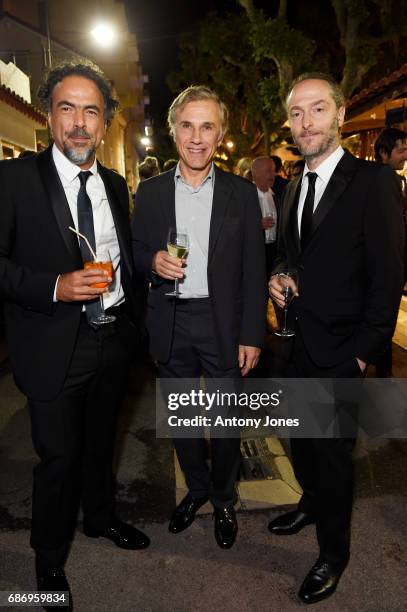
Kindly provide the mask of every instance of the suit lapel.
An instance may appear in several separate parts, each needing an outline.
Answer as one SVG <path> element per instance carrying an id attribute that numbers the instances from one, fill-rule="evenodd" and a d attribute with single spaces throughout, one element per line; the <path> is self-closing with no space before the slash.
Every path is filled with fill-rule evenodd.
<path id="1" fill-rule="evenodd" d="M 286 193 L 284 197 L 282 208 L 283 220 L 283 230 L 285 236 L 289 236 L 294 245 L 297 252 L 300 252 L 300 241 L 298 227 L 297 211 L 300 192 L 301 190 L 301 183 L 302 175 L 295 179 L 294 179 L 286 189 Z"/>
<path id="2" fill-rule="evenodd" d="M 209 239 L 208 266 L 213 255 L 226 212 L 232 190 L 231 184 L 228 180 L 227 174 L 222 171 L 215 166 L 215 179 L 210 226 Z"/>
<path id="3" fill-rule="evenodd" d="M 306 250 L 312 242 L 318 228 L 345 190 L 357 170 L 358 164 L 358 159 L 346 151 L 338 163 L 331 177 L 313 216 L 312 231 Z"/>
<path id="4" fill-rule="evenodd" d="M 75 261 L 77 268 L 82 268 L 82 260 L 77 238 L 74 233 L 69 230 L 69 226 L 75 227 L 66 196 L 52 157 L 52 148 L 50 147 L 37 155 L 36 160 L 39 173 L 46 193 L 54 214 L 63 240 L 71 258 Z"/>
<path id="5" fill-rule="evenodd" d="M 175 196 L 175 169 L 161 176 L 162 178 L 159 190 L 159 195 L 161 204 L 161 208 L 164 218 L 164 223 L 167 233 L 170 228 L 176 228 Z"/>
<path id="6" fill-rule="evenodd" d="M 113 219 L 119 244 L 120 252 L 121 264 L 125 264 L 128 272 L 131 277 L 133 269 L 130 252 L 129 223 L 128 214 L 123 206 L 119 203 L 119 196 L 115 188 L 114 183 L 105 168 L 98 162 L 98 171 L 104 184 L 106 193 Z"/>

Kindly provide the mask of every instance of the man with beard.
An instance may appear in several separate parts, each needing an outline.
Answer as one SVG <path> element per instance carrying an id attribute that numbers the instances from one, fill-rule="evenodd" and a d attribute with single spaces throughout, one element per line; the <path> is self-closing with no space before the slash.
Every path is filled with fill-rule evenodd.
<path id="1" fill-rule="evenodd" d="M 16 382 L 29 401 L 33 444 L 40 460 L 34 471 L 31 544 L 35 551 L 38 589 L 45 591 L 69 591 L 64 566 L 81 498 L 85 535 L 94 538 L 102 536 L 124 549 L 142 549 L 150 544 L 146 535 L 115 518 L 112 464 L 116 419 L 125 391 L 131 352 L 130 342 L 139 340 L 137 288 L 133 276 L 128 215 L 128 192 L 124 178 L 98 164 L 95 154 L 117 107 L 110 84 L 94 64 L 65 64 L 52 70 L 38 92 L 48 114 L 48 121 L 54 142 L 46 151 L 27 159 L 5 161 L 0 163 L 0 292 L 4 300 L 7 341 Z M 114 280 L 101 268 L 83 270 L 85 261 L 93 260 L 85 243 L 68 229 L 75 226 L 98 252 L 108 249 L 113 264 Z M 98 326 L 93 322 L 100 313 L 99 297 L 108 292 L 104 300 L 106 312 L 116 317 L 113 322 Z"/>
<path id="2" fill-rule="evenodd" d="M 291 286 L 296 295 L 288 311 L 296 333 L 288 350 L 285 375 L 291 378 L 344 378 L 363 377 L 367 363 L 374 363 L 385 348 L 394 331 L 403 281 L 403 239 L 402 202 L 397 177 L 389 167 L 357 159 L 340 146 L 339 129 L 345 119 L 344 99 L 340 88 L 330 76 L 320 73 L 310 73 L 298 77 L 290 88 L 287 100 L 288 119 L 294 140 L 306 162 L 303 174 L 289 185 L 285 192 L 276 266 L 269 285 L 271 297 L 279 307 L 285 306 L 282 288 L 284 280 L 278 273 L 289 267 L 297 268 L 299 276 L 298 286 Z M 352 440 L 343 438 L 307 439 L 291 439 L 292 458 L 296 476 L 303 490 L 298 508 L 271 521 L 268 529 L 275 535 L 295 534 L 308 524 L 315 523 L 320 554 L 301 586 L 299 596 L 304 603 L 313 603 L 332 595 L 349 560 L 352 499 Z"/>

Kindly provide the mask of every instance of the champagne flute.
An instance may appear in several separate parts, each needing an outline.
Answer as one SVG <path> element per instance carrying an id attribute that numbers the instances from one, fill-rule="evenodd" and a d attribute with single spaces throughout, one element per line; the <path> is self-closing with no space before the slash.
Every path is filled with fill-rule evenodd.
<path id="1" fill-rule="evenodd" d="M 84 262 L 84 269 L 102 269 L 106 271 L 109 277 L 113 279 L 113 266 L 110 254 L 108 250 L 105 250 L 96 252 L 96 260 Z M 95 325 L 102 325 L 114 322 L 117 318 L 113 315 L 106 315 L 104 308 L 103 295 L 102 293 L 99 297 L 100 298 L 101 312 L 98 316 L 93 317 L 89 322 Z M 105 288 L 110 283 L 106 282 L 93 283 L 90 287 L 101 288 Z"/>
<path id="2" fill-rule="evenodd" d="M 284 314 L 284 323 L 283 328 L 279 331 L 275 331 L 274 334 L 281 337 L 291 337 L 295 335 L 294 330 L 287 328 L 287 315 L 289 306 L 294 296 L 294 289 L 293 285 L 295 285 L 295 290 L 299 289 L 298 288 L 298 270 L 290 268 L 285 270 L 278 274 L 278 276 L 283 286 L 282 291 L 285 301 L 285 305 L 283 310 Z"/>
<path id="3" fill-rule="evenodd" d="M 170 228 L 168 232 L 167 241 L 167 250 L 169 254 L 173 257 L 181 258 L 182 259 L 187 257 L 189 248 L 189 239 L 187 233 L 185 229 L 180 229 L 179 231 L 175 228 Z M 178 287 L 178 278 L 175 278 L 174 288 L 173 292 L 166 293 L 165 295 L 175 297 L 179 297 L 181 294 Z"/>

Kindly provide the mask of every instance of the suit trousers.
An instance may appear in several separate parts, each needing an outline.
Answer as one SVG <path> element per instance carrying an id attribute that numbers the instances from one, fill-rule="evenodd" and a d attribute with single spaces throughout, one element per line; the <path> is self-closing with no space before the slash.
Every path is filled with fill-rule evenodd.
<path id="1" fill-rule="evenodd" d="M 82 314 L 77 340 L 69 370 L 63 388 L 53 401 L 35 401 L 29 398 L 33 444 L 40 460 L 34 471 L 32 514 L 31 545 L 35 549 L 37 566 L 41 568 L 63 565 L 74 530 L 80 501 L 82 505 L 84 520 L 89 526 L 102 530 L 109 525 L 114 513 L 114 485 L 112 465 L 117 418 L 126 390 L 129 362 L 128 352 L 116 331 L 116 323 L 101 326 L 95 330 L 87 324 L 86 315 Z"/>
<path id="2" fill-rule="evenodd" d="M 320 558 L 338 567 L 346 565 L 350 552 L 351 519 L 353 496 L 353 471 L 352 452 L 355 442 L 354 438 L 337 437 L 333 438 L 294 438 L 290 441 L 293 464 L 296 477 L 304 492 L 298 506 L 299 510 L 315 517 L 317 537 L 320 550 Z M 362 378 L 363 376 L 355 357 L 333 367 L 319 368 L 312 361 L 305 346 L 297 325 L 290 358 L 284 376 L 292 378 Z"/>
<path id="3" fill-rule="evenodd" d="M 159 364 L 159 377 L 164 378 L 182 378 L 199 379 L 202 373 L 207 379 L 207 386 L 210 387 L 210 378 L 241 378 L 236 355 L 236 367 L 225 370 L 218 367 L 216 339 L 210 299 L 176 299 L 174 328 L 171 355 L 168 362 Z M 174 444 L 180 465 L 185 477 L 190 494 L 195 498 L 208 495 L 213 505 L 220 508 L 227 507 L 235 502 L 235 484 L 240 464 L 240 437 L 226 439 L 211 437 L 210 446 L 211 470 L 209 470 L 207 459 L 207 448 L 204 436 L 200 438 L 174 438 Z"/>

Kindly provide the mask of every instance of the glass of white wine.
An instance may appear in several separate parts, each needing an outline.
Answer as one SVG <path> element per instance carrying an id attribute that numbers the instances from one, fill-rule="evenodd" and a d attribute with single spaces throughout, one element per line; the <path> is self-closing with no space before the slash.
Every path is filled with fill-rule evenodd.
<path id="1" fill-rule="evenodd" d="M 172 257 L 176 257 L 181 259 L 185 259 L 187 257 L 189 249 L 189 239 L 186 230 L 182 229 L 178 230 L 175 228 L 170 228 L 168 232 L 167 241 L 167 251 Z M 173 292 L 166 293 L 167 296 L 178 297 L 181 295 L 178 285 L 178 278 L 175 278 L 175 283 Z"/>
<path id="2" fill-rule="evenodd" d="M 287 327 L 287 315 L 289 306 L 294 296 L 294 290 L 298 290 L 298 270 L 290 268 L 292 269 L 287 269 L 278 274 L 280 280 L 282 285 L 282 292 L 284 296 L 285 304 L 283 309 L 284 315 L 284 322 L 283 329 L 274 332 L 275 335 L 282 337 L 291 337 L 295 335 L 295 331 Z"/>

